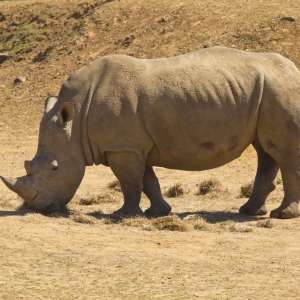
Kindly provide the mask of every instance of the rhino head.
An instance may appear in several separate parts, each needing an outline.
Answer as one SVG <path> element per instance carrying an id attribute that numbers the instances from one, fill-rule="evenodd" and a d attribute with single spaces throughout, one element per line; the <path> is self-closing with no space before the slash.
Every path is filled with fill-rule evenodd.
<path id="1" fill-rule="evenodd" d="M 43 213 L 50 213 L 61 210 L 71 199 L 75 193 L 83 177 L 85 169 L 85 164 L 84 155 L 80 145 L 80 139 L 77 130 L 73 130 L 74 108 L 72 103 L 68 102 L 61 102 L 55 97 L 50 97 L 46 100 L 44 116 L 41 121 L 39 134 L 38 149 L 34 158 L 30 161 L 25 161 L 24 165 L 27 175 L 15 179 L 1 176 L 1 178 L 8 188 L 15 192 L 25 200 L 29 207 Z"/>

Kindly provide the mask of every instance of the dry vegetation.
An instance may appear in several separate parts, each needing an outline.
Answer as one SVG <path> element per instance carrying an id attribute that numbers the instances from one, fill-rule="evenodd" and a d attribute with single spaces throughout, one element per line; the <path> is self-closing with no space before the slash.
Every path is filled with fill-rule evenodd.
<path id="1" fill-rule="evenodd" d="M 241 190 L 240 195 L 241 198 L 249 198 L 252 192 L 253 188 L 253 183 L 251 182 L 252 183 L 248 183 L 241 186 Z"/>
<path id="2" fill-rule="evenodd" d="M 0 185 L 0 299 L 216 299 L 299 299 L 300 249 L 299 220 L 273 220 L 265 216 L 254 217 L 238 214 L 239 207 L 247 200 L 256 169 L 255 152 L 249 147 L 242 157 L 219 169 L 202 172 L 184 172 L 156 168 L 164 196 L 173 208 L 171 216 L 156 218 L 120 218 L 111 214 L 122 205 L 123 198 L 120 186 L 109 169 L 104 167 L 88 168 L 83 182 L 76 195 L 63 212 L 45 216 L 35 213 L 24 206 L 22 200 Z M 291 59 L 300 67 L 300 6 L 298 2 L 273 0 L 255 1 L 246 0 L 160 1 L 129 0 L 43 1 L 0 1 L 0 53 L 8 52 L 8 59 L 0 63 L 0 153 L 1 157 L 0 174 L 19 176 L 24 174 L 23 160 L 33 158 L 37 141 L 38 126 L 43 110 L 45 98 L 49 95 L 56 95 L 62 83 L 76 69 L 101 56 L 119 53 L 148 58 L 172 56 L 216 45 L 227 46 L 249 51 L 277 52 Z M 276 190 L 268 197 L 268 209 L 275 209 L 283 197 L 282 179 L 279 173 Z M 149 202 L 143 194 L 141 205 L 143 210 L 149 207 Z M 27 80 L 17 84 L 13 81 L 21 75 Z"/>
<path id="3" fill-rule="evenodd" d="M 183 195 L 188 193 L 189 192 L 187 188 L 183 188 L 185 187 L 179 182 L 177 182 L 173 184 L 165 189 L 164 196 L 171 198 L 173 197 L 175 198 Z"/>

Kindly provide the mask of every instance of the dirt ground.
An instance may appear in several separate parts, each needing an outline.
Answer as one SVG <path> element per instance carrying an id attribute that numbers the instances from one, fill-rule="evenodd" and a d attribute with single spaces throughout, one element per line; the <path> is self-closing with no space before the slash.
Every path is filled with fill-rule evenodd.
<path id="1" fill-rule="evenodd" d="M 87 168 L 84 179 L 75 196 L 63 213 L 44 216 L 21 206 L 23 202 L 1 183 L 0 193 L 0 299 L 252 299 L 300 299 L 300 242 L 299 219 L 287 220 L 273 220 L 266 216 L 255 217 L 238 214 L 238 209 L 248 199 L 240 197 L 241 187 L 254 179 L 257 164 L 255 152 L 250 146 L 241 157 L 223 167 L 203 172 L 187 172 L 155 168 L 164 195 L 178 185 L 178 197 L 164 197 L 173 206 L 172 215 L 164 218 L 150 219 L 145 217 L 121 219 L 110 214 L 122 205 L 122 195 L 118 188 L 107 187 L 115 179 L 109 168 L 101 166 Z M 221 45 L 249 51 L 268 51 L 277 52 L 291 59 L 299 66 L 299 14 L 300 5 L 295 1 L 202 0 L 170 1 L 143 0 L 95 1 L 0 1 L 0 52 L 8 52 L 9 58 L 0 65 L 0 142 L 0 175 L 15 176 L 24 175 L 23 160 L 32 158 L 36 151 L 39 120 L 42 116 L 44 101 L 48 95 L 56 95 L 61 85 L 73 71 L 102 55 L 122 53 L 140 57 L 162 57 L 175 55 L 210 46 Z M 267 203 L 269 211 L 279 206 L 283 196 L 283 187 L 279 173 L 277 189 L 269 196 Z M 198 193 L 203 182 L 210 183 L 214 187 L 203 196 Z M 141 206 L 144 211 L 150 204 L 143 195 Z M 26 77 L 25 83 L 13 84 L 18 76 Z"/>

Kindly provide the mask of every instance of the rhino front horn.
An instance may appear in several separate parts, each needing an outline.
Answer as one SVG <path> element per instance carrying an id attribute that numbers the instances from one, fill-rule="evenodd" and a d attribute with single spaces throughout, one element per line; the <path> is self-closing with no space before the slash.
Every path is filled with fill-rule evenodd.
<path id="1" fill-rule="evenodd" d="M 7 187 L 11 190 L 16 193 L 25 200 L 29 201 L 33 199 L 36 194 L 32 189 L 31 186 L 31 181 L 28 177 L 28 175 L 26 176 L 20 177 L 16 179 L 10 177 L 0 176 L 1 179 Z"/>
<path id="2" fill-rule="evenodd" d="M 11 190 L 15 192 L 18 192 L 15 189 L 15 185 L 17 181 L 16 179 L 10 177 L 0 176 L 1 179 L 7 187 Z"/>

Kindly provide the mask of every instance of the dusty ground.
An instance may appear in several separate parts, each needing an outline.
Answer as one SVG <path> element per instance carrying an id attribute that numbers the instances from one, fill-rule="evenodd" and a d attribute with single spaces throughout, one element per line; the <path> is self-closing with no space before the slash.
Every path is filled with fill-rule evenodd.
<path id="1" fill-rule="evenodd" d="M 173 216 L 160 219 L 114 219 L 110 214 L 122 204 L 122 196 L 117 189 L 109 190 L 108 185 L 114 178 L 110 170 L 104 167 L 89 167 L 80 188 L 64 213 L 44 216 L 24 208 L 18 208 L 23 202 L 1 184 L 0 187 L 0 299 L 300 299 L 300 242 L 299 220 L 272 220 L 267 217 L 253 217 L 238 214 L 238 208 L 248 199 L 239 197 L 241 186 L 255 178 L 256 158 L 253 149 L 249 147 L 240 158 L 221 168 L 204 172 L 182 172 L 156 168 L 163 192 L 176 183 L 182 184 L 183 196 L 165 199 L 173 206 Z M 150 0 L 90 1 L 0 1 L 0 52 L 9 52 L 10 58 L 0 65 L 0 158 L 0 174 L 15 176 L 24 174 L 23 161 L 34 156 L 37 144 L 38 124 L 42 114 L 44 100 L 49 95 L 56 95 L 61 84 L 71 72 L 90 61 L 107 54 L 124 53 L 138 57 L 158 57 L 175 55 L 213 45 L 222 45 L 250 51 L 267 51 L 278 52 L 291 59 L 300 67 L 299 46 L 299 4 L 295 1 L 250 1 L 244 0 L 160 1 Z M 268 209 L 274 209 L 279 205 L 283 194 L 280 173 L 277 188 L 268 198 Z M 197 195 L 201 182 L 213 179 L 219 186 L 205 195 Z M 19 84 L 12 83 L 17 76 L 26 76 L 26 82 Z M 141 208 L 148 208 L 149 202 L 143 196 Z M 288 19 L 282 17 L 294 17 L 295 21 Z"/>

